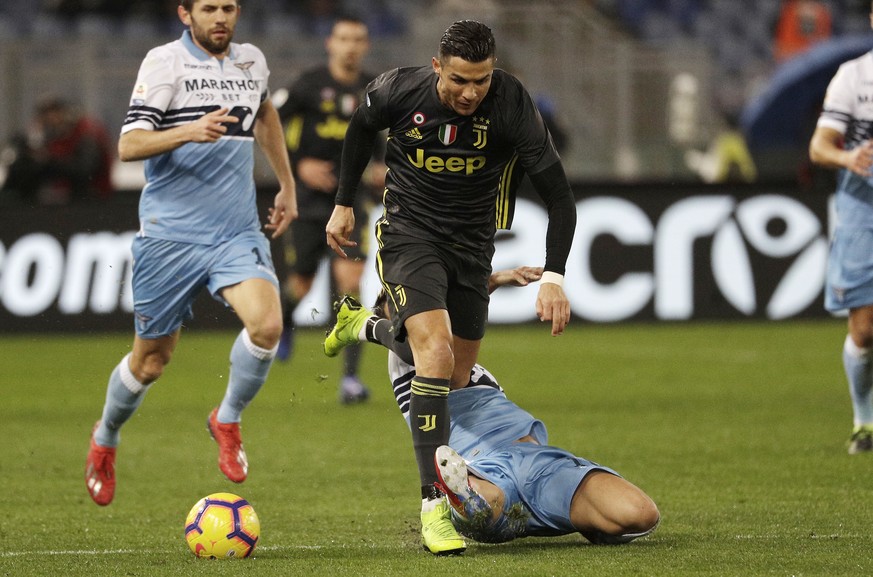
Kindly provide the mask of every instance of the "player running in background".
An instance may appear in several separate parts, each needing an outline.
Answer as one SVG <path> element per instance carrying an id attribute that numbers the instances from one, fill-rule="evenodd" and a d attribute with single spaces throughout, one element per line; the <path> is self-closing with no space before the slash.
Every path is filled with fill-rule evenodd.
<path id="1" fill-rule="evenodd" d="M 437 475 L 433 459 L 436 448 L 449 442 L 448 390 L 465 386 L 475 363 L 487 321 L 488 287 L 496 228 L 510 225 L 513 205 L 512 191 L 525 170 L 549 211 L 545 271 L 536 303 L 539 318 L 551 322 L 552 335 L 561 335 L 570 317 L 570 306 L 561 286 L 574 231 L 576 216 L 574 198 L 555 147 L 530 95 L 514 77 L 495 67 L 495 40 L 490 28 L 476 21 L 459 21 L 446 30 L 430 66 L 397 69 L 384 73 L 368 86 L 366 101 L 353 115 L 346 134 L 336 206 L 326 229 L 327 243 L 343 257 L 355 225 L 353 208 L 358 183 L 370 158 L 376 132 L 388 129 L 386 188 L 383 196 L 384 212 L 376 226 L 378 274 L 388 294 L 398 338 L 409 340 L 418 372 L 411 386 L 412 441 L 419 469 L 422 500 L 422 537 L 426 549 L 435 554 L 460 554 L 467 547 L 450 522 L 450 513 L 436 485 Z"/>
<path id="2" fill-rule="evenodd" d="M 113 499 L 116 482 L 114 464 L 121 426 L 134 414 L 148 389 L 162 374 L 179 340 L 182 324 L 192 317 L 192 302 L 203 288 L 235 310 L 244 327 L 231 348 L 229 380 L 223 401 L 208 417 L 207 427 L 219 446 L 219 467 L 230 481 L 243 482 L 249 469 L 240 436 L 241 413 L 265 382 L 281 334 L 282 322 L 278 283 L 270 257 L 270 246 L 257 216 L 253 141 L 257 141 L 281 184 L 265 226 L 276 239 L 297 215 L 295 185 L 284 144 L 278 114 L 268 98 L 268 70 L 264 56 L 254 45 L 231 43 L 240 8 L 236 0 L 181 0 L 177 15 L 188 28 L 179 40 L 150 50 L 141 65 L 119 141 L 119 155 L 123 161 L 145 159 L 146 182 L 139 205 L 140 230 L 133 243 L 134 347 L 111 372 L 102 416 L 93 429 L 85 474 L 86 486 L 94 502 L 107 506 Z"/>
<path id="3" fill-rule="evenodd" d="M 594 544 L 621 544 L 651 533 L 658 524 L 660 516 L 655 503 L 639 488 L 622 478 L 613 470 L 549 444 L 545 425 L 508 399 L 492 374 L 476 363 L 466 386 L 449 392 L 448 399 L 452 419 L 448 446 L 438 447 L 435 456 L 440 485 L 452 507 L 452 522 L 460 533 L 477 541 L 495 543 L 526 536 L 555 536 L 579 532 Z M 411 384 L 416 374 L 408 345 L 395 340 L 390 321 L 385 320 L 387 295 L 383 290 L 372 312 L 345 299 L 338 310 L 338 321 L 325 343 L 331 350 L 358 341 L 376 342 L 389 348 L 388 368 L 396 400 L 408 425 L 412 428 L 409 412 Z M 512 270 L 496 272 L 490 276 L 489 290 L 506 285 L 523 286 L 540 279 L 542 269 L 521 267 Z"/>
<path id="4" fill-rule="evenodd" d="M 854 428 L 847 447 L 850 454 L 873 452 L 873 366 L 870 361 L 873 350 L 873 108 L 868 104 L 869 86 L 873 81 L 873 55 L 867 54 L 843 64 L 830 82 L 820 116 L 809 147 L 811 161 L 822 166 L 839 169 L 835 204 L 837 216 L 828 262 L 825 299 L 825 309 L 834 312 L 848 309 L 848 334 L 844 342 L 842 356 L 853 408 Z M 871 3 L 871 23 L 873 23 L 873 3 Z"/>
<path id="5" fill-rule="evenodd" d="M 331 276 L 336 294 L 359 294 L 368 246 L 366 229 L 355 236 L 357 246 L 349 250 L 349 259 L 340 259 L 324 244 L 323 231 L 333 209 L 338 182 L 343 140 L 349 120 L 362 100 L 366 86 L 376 76 L 362 70 L 362 62 L 369 49 L 368 27 L 359 19 L 344 15 L 336 20 L 326 41 L 327 64 L 304 72 L 290 88 L 283 104 L 275 101 L 285 129 L 285 139 L 298 185 L 298 203 L 301 214 L 286 236 L 285 258 L 289 273 L 283 288 L 283 331 L 277 355 L 278 360 L 289 359 L 293 346 L 293 313 L 303 298 L 310 292 L 321 259 L 331 255 Z M 358 377 L 360 351 L 358 346 L 346 347 L 343 356 L 343 376 L 339 384 L 339 400 L 343 403 L 363 402 L 369 397 L 369 391 Z M 367 223 L 369 210 L 373 205 L 372 193 L 358 196 L 355 206 L 355 218 Z M 375 181 L 368 183 L 378 190 L 384 185 L 384 165 L 381 170 L 375 167 L 367 172 Z"/>

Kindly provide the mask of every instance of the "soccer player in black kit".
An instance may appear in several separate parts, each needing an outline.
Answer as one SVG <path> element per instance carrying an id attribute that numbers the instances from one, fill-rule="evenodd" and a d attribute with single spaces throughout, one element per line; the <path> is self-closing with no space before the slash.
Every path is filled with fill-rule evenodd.
<path id="1" fill-rule="evenodd" d="M 488 286 L 496 229 L 510 224 L 513 205 L 512 191 L 524 171 L 546 206 L 549 218 L 544 269 L 536 304 L 539 319 L 551 322 L 551 335 L 561 335 L 570 318 L 570 306 L 561 284 L 576 225 L 575 201 L 558 154 L 532 98 L 516 78 L 495 67 L 495 41 L 490 28 L 476 21 L 457 21 L 445 31 L 431 66 L 396 69 L 382 74 L 368 86 L 366 100 L 353 115 L 345 137 L 336 206 L 325 230 L 328 245 L 341 256 L 356 243 L 350 239 L 354 226 L 353 206 L 358 183 L 369 160 L 376 132 L 388 128 L 386 163 L 389 169 L 383 196 L 384 212 L 376 226 L 377 270 L 387 292 L 397 339 L 409 339 L 417 369 L 410 402 L 412 437 L 422 485 L 422 535 L 424 547 L 436 555 L 461 554 L 467 545 L 451 524 L 449 507 L 438 488 L 434 451 L 449 440 L 448 391 L 467 385 L 484 334 L 489 303 Z M 345 299 L 342 306 L 354 308 L 358 304 Z M 325 353 L 330 349 L 332 333 L 325 342 Z"/>
<path id="2" fill-rule="evenodd" d="M 276 104 L 285 130 L 285 140 L 298 184 L 298 204 L 301 216 L 290 229 L 291 235 L 286 235 L 285 260 L 289 272 L 283 287 L 283 330 L 276 357 L 282 362 L 290 357 L 293 346 L 293 313 L 300 301 L 310 292 L 321 258 L 331 256 L 332 287 L 338 294 L 358 294 L 365 264 L 367 231 L 354 239 L 359 243 L 348 259 L 342 259 L 333 254 L 323 241 L 323 229 L 332 213 L 338 180 L 343 141 L 349 120 L 362 99 L 367 85 L 375 76 L 361 67 L 369 48 L 369 38 L 366 23 L 351 15 L 343 15 L 336 19 L 325 42 L 327 63 L 305 71 L 290 87 L 285 102 Z M 357 376 L 360 356 L 358 345 L 344 349 L 343 376 L 339 384 L 339 401 L 345 404 L 366 401 L 370 392 Z M 359 195 L 355 204 L 356 219 L 365 219 L 374 203 L 373 193 Z M 379 160 L 368 173 L 373 176 L 369 185 L 380 191 L 384 183 L 384 166 Z"/>

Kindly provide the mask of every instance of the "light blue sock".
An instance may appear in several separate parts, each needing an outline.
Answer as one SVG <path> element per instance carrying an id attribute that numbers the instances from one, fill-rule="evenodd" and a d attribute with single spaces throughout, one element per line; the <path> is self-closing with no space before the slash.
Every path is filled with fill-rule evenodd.
<path id="1" fill-rule="evenodd" d="M 117 446 L 120 440 L 120 428 L 135 412 L 140 405 L 150 385 L 144 385 L 137 380 L 130 370 L 129 365 L 130 354 L 127 354 L 115 368 L 110 376 L 107 388 L 106 400 L 100 424 L 94 436 L 96 443 L 101 446 L 112 447 Z"/>
<path id="2" fill-rule="evenodd" d="M 265 381 L 276 353 L 276 348 L 270 350 L 264 349 L 253 344 L 245 328 L 239 335 L 234 343 L 230 355 L 230 374 L 226 394 L 218 410 L 217 420 L 222 423 L 235 423 L 241 421 L 241 413 L 256 395 Z"/>
<path id="3" fill-rule="evenodd" d="M 873 424 L 873 387 L 873 374 L 871 368 L 870 349 L 857 347 L 850 335 L 846 337 L 843 350 L 843 362 L 849 385 L 849 389 L 853 408 L 855 426 Z"/>

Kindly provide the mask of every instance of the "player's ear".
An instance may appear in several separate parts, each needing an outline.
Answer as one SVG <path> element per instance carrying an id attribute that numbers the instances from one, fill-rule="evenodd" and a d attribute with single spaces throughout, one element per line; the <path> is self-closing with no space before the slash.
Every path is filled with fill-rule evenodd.
<path id="1" fill-rule="evenodd" d="M 185 26 L 190 26 L 191 22 L 190 17 L 190 13 L 180 4 L 177 8 L 177 13 L 179 18 Z"/>
<path id="2" fill-rule="evenodd" d="M 439 60 L 437 57 L 432 57 L 432 66 L 435 73 L 435 74 L 439 75 L 441 67 Z"/>

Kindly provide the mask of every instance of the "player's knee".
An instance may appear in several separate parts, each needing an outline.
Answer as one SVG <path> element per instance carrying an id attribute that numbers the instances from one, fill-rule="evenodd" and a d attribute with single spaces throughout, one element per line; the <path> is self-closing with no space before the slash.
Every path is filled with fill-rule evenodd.
<path id="1" fill-rule="evenodd" d="M 455 361 L 453 352 L 451 342 L 438 339 L 429 339 L 424 343 L 412 348 L 416 358 L 416 367 L 420 374 L 442 374 L 451 375 L 454 371 Z"/>
<path id="2" fill-rule="evenodd" d="M 616 545 L 625 544 L 644 536 L 648 535 L 654 531 L 660 522 L 660 513 L 655 503 L 644 494 L 640 494 L 640 498 L 626 500 L 613 509 L 613 517 L 603 526 L 580 531 L 591 543 L 602 545 Z"/>
<path id="3" fill-rule="evenodd" d="M 645 495 L 641 495 L 638 501 L 632 504 L 632 511 L 625 526 L 625 533 L 640 533 L 645 534 L 652 531 L 657 526 L 660 521 L 660 513 L 655 503 Z"/>
<path id="4" fill-rule="evenodd" d="M 622 498 L 613 505 L 610 517 L 612 522 L 619 527 L 619 533 L 641 533 L 649 531 L 657 525 L 660 518 L 660 514 L 656 505 L 647 495 L 640 490 L 626 491 Z"/>
<path id="5" fill-rule="evenodd" d="M 251 342 L 258 347 L 269 350 L 274 348 L 278 343 L 282 332 L 283 326 L 281 317 L 272 317 L 264 320 L 252 326 L 247 328 Z"/>
<path id="6" fill-rule="evenodd" d="M 171 354 L 167 352 L 159 352 L 147 355 L 138 363 L 131 362 L 130 369 L 136 380 L 144 385 L 148 385 L 159 379 L 162 375 L 166 366 L 171 361 Z"/>

